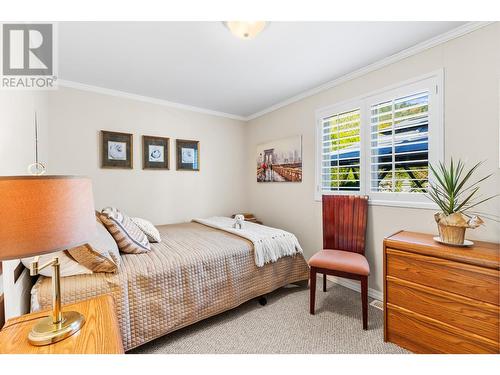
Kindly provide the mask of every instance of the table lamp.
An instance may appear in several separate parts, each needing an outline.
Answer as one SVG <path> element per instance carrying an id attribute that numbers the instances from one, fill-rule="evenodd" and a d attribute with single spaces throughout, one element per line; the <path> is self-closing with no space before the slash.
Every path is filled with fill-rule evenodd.
<path id="1" fill-rule="evenodd" d="M 30 274 L 35 277 L 41 269 L 49 266 L 53 268 L 52 284 L 53 288 L 53 310 L 51 315 L 42 319 L 34 325 L 28 337 L 30 343 L 37 346 L 46 345 L 62 340 L 78 331 L 85 322 L 84 316 L 74 311 L 62 311 L 61 306 L 60 281 L 60 264 L 57 257 L 43 265 L 39 265 L 38 255 L 64 250 L 86 243 L 95 233 L 96 227 L 91 181 L 89 178 L 73 176 L 50 176 L 24 176 L 0 177 L 0 261 L 36 256 L 30 268 Z"/>

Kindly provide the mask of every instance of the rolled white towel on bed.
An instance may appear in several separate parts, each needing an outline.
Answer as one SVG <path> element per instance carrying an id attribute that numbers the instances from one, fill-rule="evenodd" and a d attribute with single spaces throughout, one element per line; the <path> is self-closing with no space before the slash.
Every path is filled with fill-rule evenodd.
<path id="1" fill-rule="evenodd" d="M 251 241 L 254 246 L 255 262 L 258 267 L 264 266 L 264 264 L 277 261 L 280 257 L 291 256 L 298 253 L 302 253 L 303 251 L 295 235 L 286 231 L 246 221 L 243 229 L 237 229 L 233 228 L 234 220 L 227 217 L 211 217 L 206 219 L 193 219 L 193 221 L 198 223 L 234 234 Z"/>

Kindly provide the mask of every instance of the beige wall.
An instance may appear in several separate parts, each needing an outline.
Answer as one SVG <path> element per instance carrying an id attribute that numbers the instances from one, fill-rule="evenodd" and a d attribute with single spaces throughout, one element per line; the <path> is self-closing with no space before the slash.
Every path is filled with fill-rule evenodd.
<path id="1" fill-rule="evenodd" d="M 34 112 L 37 112 L 39 128 L 39 161 L 46 162 L 48 158 L 48 93 L 41 91 L 0 91 L 0 175 L 26 175 L 28 165 L 34 162 Z M 3 273 L 0 277 L 0 293 L 5 292 L 5 315 L 7 319 L 11 317 L 20 315 L 28 311 L 29 307 L 30 278 L 26 269 L 15 284 L 13 270 L 18 266 L 19 261 L 13 260 L 3 263 Z"/>
<path id="2" fill-rule="evenodd" d="M 244 155 L 241 151 L 244 143 L 244 123 L 239 121 L 120 97 L 67 88 L 61 88 L 49 94 L 50 126 L 49 130 L 50 146 L 49 164 L 52 173 L 85 175 L 92 178 L 96 209 L 114 205 L 130 215 L 146 218 L 157 224 L 187 221 L 195 217 L 214 215 L 228 215 L 241 210 L 244 204 Z M 100 147 L 99 130 L 119 131 L 133 133 L 133 170 L 100 169 Z M 152 135 L 170 137 L 170 170 L 142 170 L 142 135 Z M 175 138 L 200 140 L 200 172 L 175 171 Z"/>
<path id="3" fill-rule="evenodd" d="M 248 186 L 248 208 L 268 225 L 279 227 L 296 233 L 308 258 L 322 247 L 321 203 L 314 201 L 315 175 L 315 111 L 320 108 L 383 88 L 387 86 L 443 68 L 445 77 L 444 91 L 445 111 L 445 155 L 466 160 L 471 163 L 486 159 L 482 173 L 495 173 L 483 189 L 484 194 L 498 193 L 500 184 L 499 161 L 499 91 L 500 69 L 500 24 L 496 23 L 335 87 L 282 108 L 249 122 L 246 129 L 247 153 L 246 163 L 247 167 L 246 181 Z M 382 241 L 385 236 L 402 229 L 432 233 L 436 232 L 431 210 L 380 206 L 369 206 L 367 254 L 372 269 L 370 287 L 380 291 L 382 287 Z M 303 183 L 286 183 L 260 184 L 255 181 L 255 151 L 257 144 L 301 133 L 303 137 Z M 500 225 L 489 220 L 484 227 L 468 232 L 468 238 L 500 242 Z M 500 215 L 499 200 L 483 205 L 482 210 Z"/>
<path id="4" fill-rule="evenodd" d="M 39 160 L 46 162 L 48 158 L 48 96 L 47 92 L 41 91 L 11 91 L 1 90 L 0 95 L 0 175 L 22 175 L 27 173 L 27 166 L 34 162 L 34 112 L 37 112 L 39 131 Z"/>

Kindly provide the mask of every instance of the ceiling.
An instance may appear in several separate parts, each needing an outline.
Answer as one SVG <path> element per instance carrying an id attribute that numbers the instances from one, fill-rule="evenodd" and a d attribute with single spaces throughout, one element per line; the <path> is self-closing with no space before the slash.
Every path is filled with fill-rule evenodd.
<path id="1" fill-rule="evenodd" d="M 242 40 L 235 37 L 219 22 L 64 22 L 59 24 L 59 79 L 77 82 L 244 117 L 249 116 L 282 101 L 370 64 L 464 24 L 463 22 L 271 22 L 265 30 L 253 40 Z"/>

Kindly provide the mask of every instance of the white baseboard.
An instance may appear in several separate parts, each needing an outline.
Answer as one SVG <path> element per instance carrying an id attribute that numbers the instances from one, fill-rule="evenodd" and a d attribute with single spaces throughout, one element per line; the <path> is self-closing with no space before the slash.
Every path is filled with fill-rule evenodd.
<path id="1" fill-rule="evenodd" d="M 360 294 L 361 290 L 360 282 L 347 279 L 340 278 L 333 276 L 327 276 L 327 280 L 343 286 L 355 291 L 359 292 Z M 370 288 L 368 288 L 368 295 L 373 298 L 377 300 L 382 301 L 383 299 L 383 293 L 380 291 Z"/>

